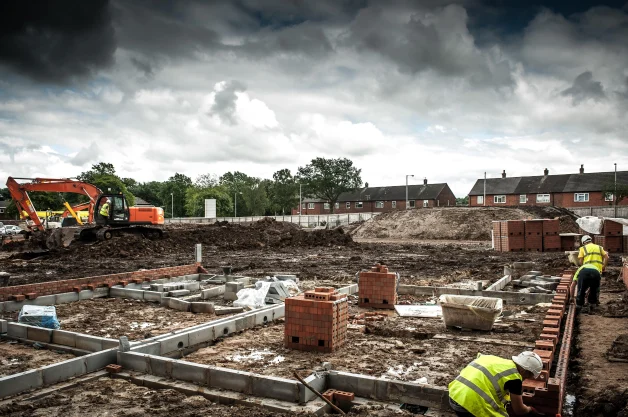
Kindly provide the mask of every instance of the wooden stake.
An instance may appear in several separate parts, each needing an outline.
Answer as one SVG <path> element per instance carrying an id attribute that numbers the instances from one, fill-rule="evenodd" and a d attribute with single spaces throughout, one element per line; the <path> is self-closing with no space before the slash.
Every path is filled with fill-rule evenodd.
<path id="1" fill-rule="evenodd" d="M 320 393 L 303 380 L 299 374 L 295 371 L 293 371 L 293 375 L 307 388 L 315 394 L 329 405 L 336 411 L 340 413 L 342 415 L 346 415 L 346 413 L 344 412 L 339 408 L 331 402 L 328 400 Z"/>

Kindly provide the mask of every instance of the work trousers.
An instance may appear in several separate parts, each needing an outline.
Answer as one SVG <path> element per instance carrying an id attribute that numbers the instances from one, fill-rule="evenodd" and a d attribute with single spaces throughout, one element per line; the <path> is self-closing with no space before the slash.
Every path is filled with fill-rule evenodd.
<path id="1" fill-rule="evenodd" d="M 583 306 L 585 302 L 586 291 L 589 290 L 588 302 L 592 305 L 599 305 L 599 297 L 601 278 L 600 272 L 596 269 L 590 268 L 582 268 L 578 275 L 578 292 L 576 300 L 577 306 Z"/>

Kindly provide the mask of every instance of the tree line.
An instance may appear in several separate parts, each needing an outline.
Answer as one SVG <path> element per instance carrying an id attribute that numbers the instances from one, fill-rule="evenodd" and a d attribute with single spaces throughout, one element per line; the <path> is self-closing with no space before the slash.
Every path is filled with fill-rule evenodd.
<path id="1" fill-rule="evenodd" d="M 299 189 L 301 188 L 303 198 L 308 197 L 319 198 L 329 202 L 332 212 L 340 193 L 354 190 L 362 186 L 361 170 L 355 167 L 352 161 L 346 158 L 329 159 L 325 158 L 314 158 L 309 164 L 298 168 L 294 174 L 287 168 L 276 171 L 270 179 L 254 177 L 238 171 L 228 172 L 220 176 L 213 174 L 203 174 L 194 179 L 182 173 L 176 173 L 164 181 L 139 182 L 132 178 L 126 178 L 118 175 L 113 164 L 104 162 L 93 165 L 91 169 L 77 175 L 76 179 L 96 186 L 104 192 L 122 192 L 131 206 L 135 204 L 136 196 L 156 206 L 163 207 L 166 217 L 204 217 L 204 199 L 216 199 L 217 217 L 273 215 L 289 214 L 292 208 L 299 205 Z M 62 210 L 65 200 L 72 205 L 87 201 L 85 197 L 78 194 L 37 192 L 29 194 L 36 210 Z M 7 200 L 11 199 L 8 189 L 0 189 L 0 196 Z M 12 202 L 6 212 L 10 216 L 18 215 Z"/>

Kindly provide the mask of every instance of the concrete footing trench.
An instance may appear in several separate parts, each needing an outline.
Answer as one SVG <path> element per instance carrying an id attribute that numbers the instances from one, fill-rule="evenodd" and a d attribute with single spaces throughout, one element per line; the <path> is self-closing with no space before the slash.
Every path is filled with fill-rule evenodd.
<path id="1" fill-rule="evenodd" d="M 0 352 L 7 356 L 0 377 L 0 409 L 6 414 L 28 409 L 28 404 L 66 393 L 77 395 L 81 388 L 128 390 L 166 390 L 184 399 L 202 397 L 218 410 L 224 406 L 267 410 L 274 413 L 323 415 L 332 411 L 330 406 L 294 377 L 295 371 L 312 387 L 321 393 L 331 390 L 353 394 L 352 406 L 375 410 L 413 409 L 417 415 L 450 416 L 447 385 L 479 352 L 507 357 L 526 349 L 547 350 L 544 379 L 524 385 L 526 399 L 547 412 L 560 412 L 564 400 L 575 311 L 567 304 L 564 285 L 554 294 L 519 293 L 507 290 L 511 278 L 507 275 L 492 285 L 474 289 L 397 285 L 400 304 L 445 294 L 475 295 L 501 298 L 505 302 L 504 312 L 491 331 L 469 332 L 445 327 L 440 318 L 399 317 L 392 311 L 378 310 L 377 314 L 365 315 L 369 310 L 358 306 L 359 284 L 340 284 L 335 289 L 339 299 L 348 300 L 349 318 L 346 343 L 339 350 L 323 353 L 287 349 L 284 345 L 286 306 L 282 303 L 249 310 L 223 302 L 232 289 L 251 287 L 255 280 L 242 276 L 219 277 L 209 274 L 197 263 L 185 266 L 56 282 L 55 287 L 45 284 L 2 288 Z M 17 323 L 17 314 L 24 305 L 55 305 L 62 329 L 54 330 Z M 561 278 L 563 284 L 570 280 L 574 271 L 566 271 Z M 202 399 L 196 399 L 196 409 L 203 410 Z"/>

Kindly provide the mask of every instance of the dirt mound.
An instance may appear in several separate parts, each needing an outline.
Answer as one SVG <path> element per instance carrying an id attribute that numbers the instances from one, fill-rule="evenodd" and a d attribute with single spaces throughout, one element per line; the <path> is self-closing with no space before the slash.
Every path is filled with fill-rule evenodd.
<path id="1" fill-rule="evenodd" d="M 628 291 L 622 294 L 618 299 L 610 301 L 607 303 L 602 305 L 601 308 L 602 315 L 606 317 L 614 317 L 619 318 L 628 317 Z"/>
<path id="2" fill-rule="evenodd" d="M 560 211 L 551 207 L 522 209 L 518 208 L 499 208 L 489 207 L 485 208 L 459 207 L 457 208 L 445 208 L 401 210 L 381 214 L 369 220 L 353 231 L 353 238 L 388 239 L 427 239 L 450 240 L 490 240 L 492 225 L 492 221 L 537 218 L 561 218 L 561 232 L 576 232 L 578 227 L 574 220 Z"/>
<path id="3" fill-rule="evenodd" d="M 607 355 L 608 359 L 612 361 L 613 359 L 623 361 L 628 361 L 628 334 L 622 334 L 617 337 L 614 341 L 610 349 L 608 350 Z"/>
<path id="4" fill-rule="evenodd" d="M 595 397 L 582 403 L 578 409 L 577 416 L 596 417 L 628 417 L 628 389 L 622 392 L 611 390 L 605 390 Z"/>

